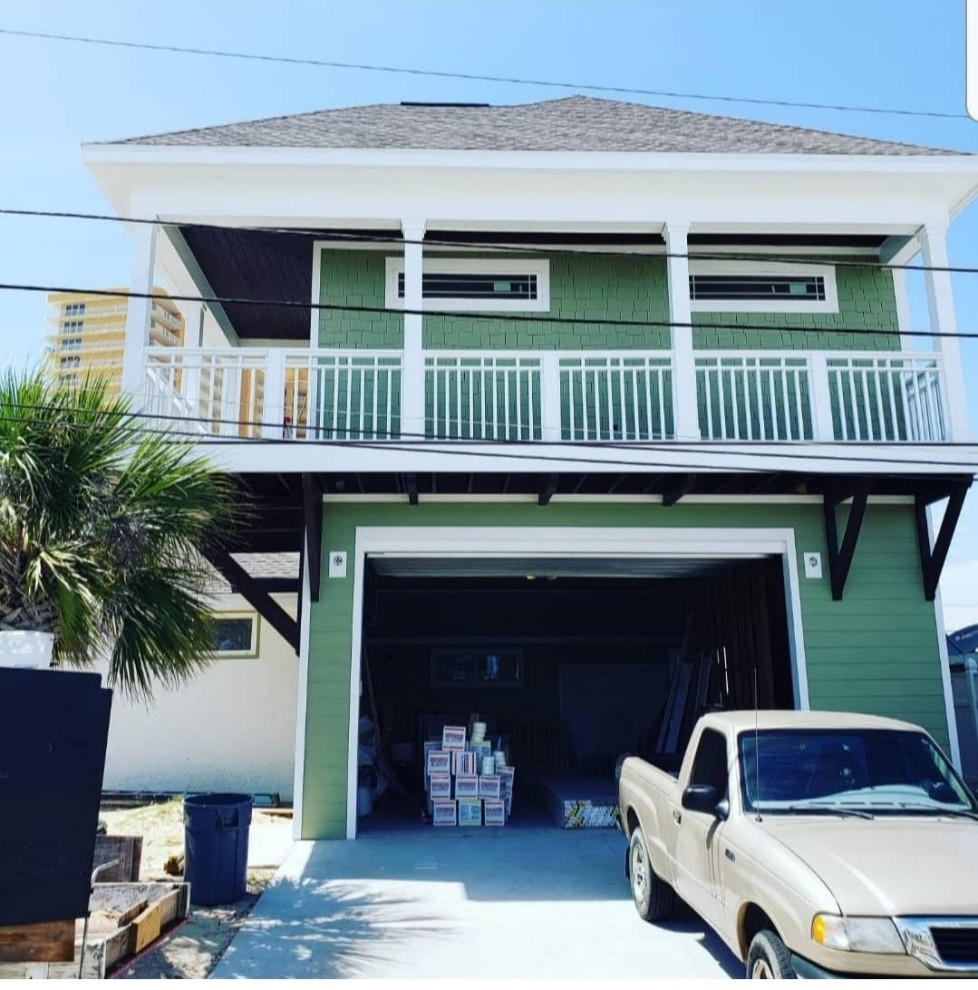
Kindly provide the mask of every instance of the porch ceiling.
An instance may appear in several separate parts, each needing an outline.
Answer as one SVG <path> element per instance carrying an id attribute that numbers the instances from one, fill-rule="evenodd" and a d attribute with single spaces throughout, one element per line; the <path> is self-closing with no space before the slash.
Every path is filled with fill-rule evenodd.
<path id="1" fill-rule="evenodd" d="M 183 225 L 178 230 L 214 293 L 223 298 L 278 300 L 303 304 L 311 300 L 313 247 L 314 241 L 342 237 L 345 241 L 361 234 L 373 242 L 386 237 L 395 242 L 401 240 L 400 230 L 319 229 L 292 233 L 218 227 Z M 658 233 L 600 232 L 497 231 L 430 229 L 426 235 L 429 242 L 448 241 L 462 245 L 473 243 L 583 247 L 599 245 L 614 248 L 661 248 L 664 242 Z M 824 234 L 743 234 L 698 232 L 689 235 L 689 246 L 748 248 L 794 249 L 805 247 L 821 250 L 877 252 L 886 239 L 884 235 Z M 224 309 L 241 339 L 309 340 L 310 310 L 293 306 L 226 303 Z"/>

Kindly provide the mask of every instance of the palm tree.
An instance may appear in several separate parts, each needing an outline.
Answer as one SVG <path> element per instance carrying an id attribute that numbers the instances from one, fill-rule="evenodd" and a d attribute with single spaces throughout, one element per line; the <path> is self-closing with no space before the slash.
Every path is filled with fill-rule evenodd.
<path id="1" fill-rule="evenodd" d="M 148 698 L 155 686 L 171 686 L 189 679 L 209 661 L 212 644 L 211 618 L 205 600 L 211 574 L 200 553 L 232 520 L 229 483 L 184 445 L 147 430 L 140 419 L 131 415 L 127 400 L 110 396 L 104 382 L 90 379 L 76 389 L 53 385 L 36 372 L 0 376 L 0 630 L 42 631 L 54 635 L 53 665 L 84 668 L 107 656 L 109 664 L 108 682 L 131 697 Z"/>

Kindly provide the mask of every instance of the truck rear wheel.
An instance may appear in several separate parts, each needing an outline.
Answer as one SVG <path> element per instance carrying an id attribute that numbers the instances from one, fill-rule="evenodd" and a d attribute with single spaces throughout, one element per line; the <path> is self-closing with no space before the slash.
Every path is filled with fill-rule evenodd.
<path id="1" fill-rule="evenodd" d="M 783 942 L 775 933 L 769 930 L 761 930 L 753 939 L 749 948 L 746 963 L 746 975 L 748 979 L 795 979 L 796 975 L 792 967 L 790 954 Z"/>
<path id="2" fill-rule="evenodd" d="M 674 893 L 671 887 L 655 874 L 651 864 L 646 843 L 641 828 L 636 826 L 631 837 L 629 851 L 629 876 L 634 904 L 641 918 L 648 922 L 664 921 L 672 915 L 674 906 Z"/>

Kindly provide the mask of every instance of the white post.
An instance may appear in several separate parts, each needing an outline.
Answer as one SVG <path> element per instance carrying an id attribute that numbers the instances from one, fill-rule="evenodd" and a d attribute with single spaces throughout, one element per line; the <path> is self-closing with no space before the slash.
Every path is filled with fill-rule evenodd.
<path id="1" fill-rule="evenodd" d="M 425 230 L 425 222 L 420 220 L 402 220 L 402 229 L 404 241 L 404 308 L 415 312 L 405 312 L 403 327 L 403 353 L 401 393 L 401 434 L 410 439 L 421 439 L 425 433 L 425 373 L 422 320 L 420 313 L 423 303 L 422 283 L 423 261 L 422 241 Z"/>
<path id="2" fill-rule="evenodd" d="M 270 348 L 267 353 L 264 380 L 261 436 L 267 438 L 293 437 L 296 424 L 285 424 L 285 390 L 286 383 L 285 350 L 281 348 Z M 296 388 L 298 383 L 298 373 L 296 369 Z"/>
<path id="3" fill-rule="evenodd" d="M 185 399 L 187 414 L 191 417 L 200 417 L 200 396 L 201 372 L 199 351 L 201 343 L 204 314 L 204 303 L 198 302 L 184 302 L 184 339 L 183 344 L 184 358 L 180 363 L 183 373 L 182 392 Z M 194 432 L 199 424 L 191 422 L 189 432 Z"/>
<path id="4" fill-rule="evenodd" d="M 700 431 L 696 382 L 696 373 L 691 324 L 692 316 L 689 285 L 688 238 L 689 224 L 670 222 L 665 223 L 663 231 L 667 253 L 667 275 L 669 302 L 670 333 L 672 354 L 674 421 L 675 437 L 680 440 L 700 440 Z"/>
<path id="5" fill-rule="evenodd" d="M 946 269 L 949 265 L 946 244 L 946 226 L 928 223 L 919 230 L 917 236 L 921 247 L 931 333 L 955 334 L 957 330 L 951 282 L 950 271 L 933 271 L 934 267 Z M 966 392 L 959 345 L 957 336 L 935 338 L 935 347 L 943 357 L 943 387 L 950 441 L 967 442 L 970 436 Z"/>
<path id="6" fill-rule="evenodd" d="M 813 439 L 817 442 L 831 442 L 835 440 L 832 415 L 831 396 L 828 373 L 827 356 L 824 352 L 812 352 L 809 356 L 810 391 L 812 410 Z"/>
<path id="7" fill-rule="evenodd" d="M 145 298 L 131 296 L 128 301 L 122 373 L 122 388 L 124 393 L 128 393 L 137 406 L 142 405 L 146 390 L 144 378 L 144 351 L 148 343 L 152 311 L 152 292 L 154 279 L 157 224 L 139 224 L 133 233 L 134 245 L 130 282 L 130 292 L 145 294 Z"/>
<path id="8" fill-rule="evenodd" d="M 542 419 L 541 428 L 543 442 L 558 443 L 561 439 L 561 408 L 559 358 L 558 353 L 554 351 L 543 353 L 541 365 L 541 415 Z"/>

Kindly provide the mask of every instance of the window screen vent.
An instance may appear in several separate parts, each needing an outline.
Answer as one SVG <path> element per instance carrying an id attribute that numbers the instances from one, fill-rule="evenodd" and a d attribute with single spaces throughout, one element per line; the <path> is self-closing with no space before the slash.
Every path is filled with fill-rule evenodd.
<path id="1" fill-rule="evenodd" d="M 730 301 L 735 302 L 758 301 L 799 301 L 822 302 L 826 300 L 825 276 L 819 275 L 754 275 L 732 274 L 690 274 L 690 298 L 695 301 Z"/>
<path id="2" fill-rule="evenodd" d="M 515 274 L 499 273 L 435 272 L 424 272 L 422 278 L 422 294 L 425 299 L 515 300 L 538 300 L 537 275 L 529 273 Z M 404 299 L 404 272 L 398 274 L 398 298 Z"/>

